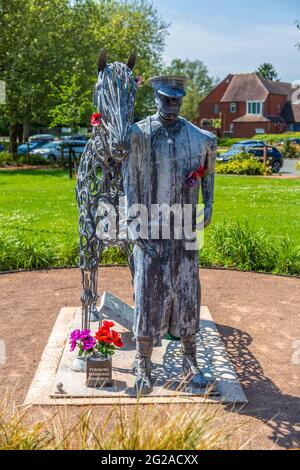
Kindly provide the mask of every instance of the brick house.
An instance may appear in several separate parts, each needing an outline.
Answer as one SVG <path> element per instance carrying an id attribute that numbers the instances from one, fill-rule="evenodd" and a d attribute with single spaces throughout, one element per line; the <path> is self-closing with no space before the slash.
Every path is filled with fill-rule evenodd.
<path id="1" fill-rule="evenodd" d="M 230 74 L 209 93 L 199 104 L 198 115 L 194 123 L 200 127 L 217 133 L 221 136 L 243 137 L 248 138 L 260 133 L 280 133 L 289 130 L 300 130 L 300 102 L 293 103 L 292 98 L 295 91 L 291 84 L 267 80 L 254 73 L 247 73 L 243 74 Z M 216 129 L 213 124 L 215 119 L 221 119 L 221 129 Z"/>

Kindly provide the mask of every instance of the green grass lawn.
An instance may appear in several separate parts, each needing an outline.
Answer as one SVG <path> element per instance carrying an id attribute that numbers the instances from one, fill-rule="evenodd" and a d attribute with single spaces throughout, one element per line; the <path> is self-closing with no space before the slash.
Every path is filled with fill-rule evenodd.
<path id="1" fill-rule="evenodd" d="M 60 265 L 69 264 L 76 260 L 77 250 L 77 211 L 74 191 L 75 179 L 69 180 L 67 170 L 44 170 L 32 170 L 0 171 L 0 237 L 5 241 L 0 248 L 0 270 L 4 255 L 4 250 L 13 251 L 16 244 L 21 244 L 18 251 L 27 250 L 34 259 L 47 254 L 47 250 L 53 250 L 51 265 Z M 213 224 L 235 221 L 254 223 L 257 229 L 262 228 L 270 235 L 282 238 L 290 237 L 293 246 L 300 246 L 300 181 L 288 179 L 274 179 L 239 176 L 228 176 L 216 175 L 216 185 Z M 213 227 L 209 227 L 205 236 L 210 239 Z M 34 252 L 38 247 L 42 248 L 42 254 Z M 37 267 L 44 264 L 32 262 Z M 67 262 L 63 261 L 67 251 Z M 70 250 L 72 255 L 70 260 Z M 23 266 L 22 262 L 18 265 Z"/>
<path id="2" fill-rule="evenodd" d="M 77 209 L 75 199 L 75 179 L 69 180 L 67 171 L 54 169 L 52 170 L 47 169 L 43 170 L 30 170 L 0 171 L 0 232 L 42 240 L 53 243 L 60 243 L 77 236 Z"/>
<path id="3" fill-rule="evenodd" d="M 218 223 L 224 219 L 231 220 L 238 220 L 242 222 L 246 220 L 257 227 L 265 229 L 269 234 L 281 237 L 285 237 L 289 236 L 295 245 L 300 245 L 300 180 L 294 179 L 276 179 L 256 177 L 217 175 L 216 182 L 213 223 Z"/>

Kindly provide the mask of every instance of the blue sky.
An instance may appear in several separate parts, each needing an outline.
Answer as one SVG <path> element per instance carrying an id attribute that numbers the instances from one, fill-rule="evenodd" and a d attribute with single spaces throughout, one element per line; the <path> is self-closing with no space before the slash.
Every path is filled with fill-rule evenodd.
<path id="1" fill-rule="evenodd" d="M 300 31 L 296 27 L 294 23 L 296 19 L 300 19 L 300 0 L 171 0 L 151 0 L 166 21 L 171 22 L 164 58 L 167 63 L 175 57 L 202 60 L 207 66 L 211 75 L 223 78 L 229 73 L 253 72 L 263 62 L 269 62 L 273 63 L 283 81 L 292 81 L 300 78 L 300 52 L 294 45 L 300 41 Z"/>

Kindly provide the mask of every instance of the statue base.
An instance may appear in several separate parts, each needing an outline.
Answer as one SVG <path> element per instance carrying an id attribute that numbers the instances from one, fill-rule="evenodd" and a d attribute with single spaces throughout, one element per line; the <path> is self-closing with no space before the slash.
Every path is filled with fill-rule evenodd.
<path id="1" fill-rule="evenodd" d="M 76 404 L 80 405 L 95 404 L 136 403 L 134 386 L 135 376 L 132 370 L 135 354 L 135 344 L 128 319 L 123 318 L 111 308 L 109 319 L 115 321 L 115 329 L 121 333 L 124 347 L 116 352 L 113 358 L 112 387 L 86 387 L 86 372 L 72 372 L 72 366 L 75 352 L 71 353 L 68 341 L 70 331 L 81 326 L 81 308 L 77 308 L 62 308 L 44 351 L 36 373 L 26 397 L 24 404 L 56 405 Z M 182 373 L 182 358 L 180 341 L 163 339 L 153 350 L 152 360 L 153 364 L 152 374 L 154 383 L 151 394 L 138 399 L 140 403 L 170 403 L 170 399 L 176 403 L 201 402 L 246 403 L 247 400 L 227 353 L 219 333 L 207 307 L 201 307 L 201 331 L 198 337 L 198 362 L 206 377 L 215 381 L 216 388 L 219 392 L 218 396 L 207 395 L 206 391 L 192 387 L 189 382 L 185 382 Z M 98 325 L 91 323 L 91 329 L 96 331 Z M 106 315 L 102 311 L 104 320 Z"/>

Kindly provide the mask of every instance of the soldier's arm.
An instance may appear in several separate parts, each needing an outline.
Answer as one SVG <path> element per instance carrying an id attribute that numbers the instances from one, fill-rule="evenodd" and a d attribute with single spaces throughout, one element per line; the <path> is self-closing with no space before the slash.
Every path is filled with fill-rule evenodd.
<path id="1" fill-rule="evenodd" d="M 202 198 L 204 205 L 204 228 L 210 224 L 212 216 L 212 207 L 214 200 L 214 184 L 215 170 L 217 151 L 217 141 L 215 137 L 208 136 L 207 139 L 206 152 L 204 164 L 205 170 L 205 174 L 202 183 L 201 187 L 202 191 Z"/>

